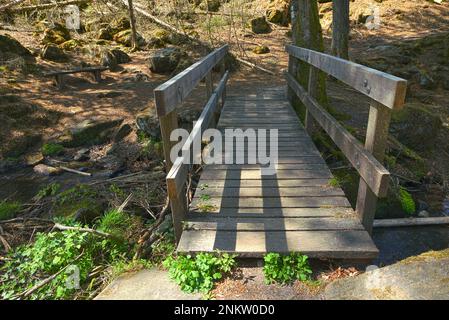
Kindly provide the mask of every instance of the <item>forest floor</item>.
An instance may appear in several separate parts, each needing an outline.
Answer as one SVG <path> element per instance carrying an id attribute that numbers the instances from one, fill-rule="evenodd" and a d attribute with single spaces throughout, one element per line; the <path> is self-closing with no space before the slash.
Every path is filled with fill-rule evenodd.
<path id="1" fill-rule="evenodd" d="M 134 129 L 124 143 L 136 145 L 140 143 L 136 127 L 136 117 L 143 112 L 155 116 L 153 94 L 153 89 L 171 77 L 171 74 L 157 74 L 150 71 L 147 60 L 153 49 L 146 49 L 128 53 L 132 61 L 120 65 L 118 71 L 103 71 L 104 82 L 96 83 L 81 74 L 67 77 L 67 89 L 57 90 L 52 79 L 42 76 L 46 72 L 81 66 L 82 62 L 98 65 L 98 55 L 91 53 L 91 34 L 78 34 L 73 37 L 87 42 L 88 50 L 68 51 L 69 61 L 64 63 L 51 62 L 36 55 L 36 61 L 39 71 L 24 74 L 18 71 L 1 69 L 0 94 L 18 96 L 23 106 L 31 105 L 37 111 L 24 116 L 19 123 L 9 122 L 0 129 L 2 148 L 25 136 L 40 135 L 39 142 L 31 144 L 22 154 L 11 156 L 0 155 L 0 199 L 17 200 L 27 203 L 44 187 L 55 182 L 60 183 L 65 190 L 79 184 L 110 178 L 106 175 L 83 177 L 68 172 L 52 177 L 43 177 L 36 174 L 25 164 L 28 156 L 40 151 L 45 143 L 53 141 L 66 132 L 86 120 L 107 121 L 118 118 Z M 428 112 L 436 114 L 441 121 L 438 133 L 427 142 L 431 147 L 417 150 L 410 143 L 407 147 L 390 142 L 387 168 L 401 178 L 396 180 L 411 192 L 417 204 L 415 216 L 423 209 L 431 211 L 431 215 L 442 215 L 449 188 L 449 98 L 448 76 L 449 56 L 448 44 L 441 42 L 449 33 L 449 3 L 438 4 L 422 1 L 385 0 L 379 5 L 381 12 L 381 27 L 370 31 L 363 23 L 356 23 L 360 16 L 369 15 L 370 0 L 351 2 L 351 21 L 350 60 L 409 79 L 407 104 L 417 104 Z M 255 34 L 240 24 L 230 31 L 223 27 L 223 20 L 214 22 L 211 30 L 198 26 L 198 34 L 216 45 L 229 42 L 235 54 L 273 72 L 273 75 L 241 65 L 230 74 L 229 92 L 251 91 L 255 88 L 285 85 L 282 74 L 289 63 L 283 46 L 291 41 L 287 27 L 272 25 L 270 34 Z M 222 281 L 213 292 L 216 298 L 253 298 L 320 299 L 322 287 L 299 284 L 292 286 L 264 286 L 262 267 L 243 268 L 233 277 Z M 329 78 L 327 83 L 330 103 L 342 115 L 342 121 L 363 141 L 370 101 L 367 97 Z M 105 161 L 100 171 L 132 173 L 142 171 L 162 171 L 160 154 L 143 159 L 128 155 L 129 147 L 125 148 L 117 164 L 110 164 L 110 150 L 114 144 L 110 141 L 90 148 L 90 157 L 97 162 Z M 34 53 L 41 50 L 40 35 L 35 33 L 35 25 L 18 21 L 14 24 L 4 23 L 0 25 L 0 34 L 8 34 Z M 340 269 L 337 265 L 321 264 L 315 268 L 315 278 L 328 280 L 355 274 L 353 269 Z M 330 23 L 332 14 L 329 4 L 321 4 L 320 13 L 326 49 L 330 47 Z M 354 203 L 354 171 L 348 168 L 341 174 L 337 170 L 333 172 L 341 177 L 341 183 L 350 200 Z M 183 108 L 200 110 L 204 104 L 205 89 L 202 83 Z M 193 61 L 203 56 L 208 51 L 193 44 L 179 45 Z M 396 202 L 388 204 L 378 217 L 404 217 L 405 213 L 394 214 L 402 209 Z M 157 27 L 138 16 L 139 31 L 146 39 Z M 65 161 L 72 158 L 83 146 L 66 150 L 63 156 L 53 158 Z M 349 167 L 344 159 L 329 157 L 328 161 L 331 167 Z M 259 55 L 252 52 L 254 46 L 267 46 L 271 52 Z M 326 155 L 333 155 L 326 144 L 319 148 Z M 406 157 L 397 155 L 405 148 L 411 150 Z M 0 120 L 9 114 L 4 109 L 0 109 Z M 259 3 L 251 15 L 259 14 Z M 160 194 L 156 205 L 164 204 Z M 161 178 L 159 188 L 164 189 L 164 180 Z M 79 169 L 85 169 L 86 164 L 74 166 Z M 435 82 L 431 85 L 424 83 L 426 79 Z M 430 43 L 425 43 L 426 39 L 438 39 Z M 404 55 L 413 57 L 404 62 Z M 424 128 L 430 132 L 433 127 Z M 364 272 L 362 267 L 356 272 Z"/>

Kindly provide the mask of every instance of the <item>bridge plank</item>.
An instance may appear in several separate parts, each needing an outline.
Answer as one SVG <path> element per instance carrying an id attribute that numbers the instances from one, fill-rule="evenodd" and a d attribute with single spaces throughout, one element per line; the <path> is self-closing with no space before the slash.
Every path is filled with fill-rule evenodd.
<path id="1" fill-rule="evenodd" d="M 211 252 L 215 250 L 226 252 L 236 253 L 241 257 L 260 257 L 269 252 L 275 252 L 287 254 L 291 252 L 301 252 L 311 258 L 346 259 L 376 258 L 378 251 L 367 232 L 358 230 L 318 231 L 265 231 L 261 232 L 253 231 L 226 231 L 204 230 L 185 230 L 177 249 L 178 252 L 186 252 L 190 253 L 203 252 Z"/>

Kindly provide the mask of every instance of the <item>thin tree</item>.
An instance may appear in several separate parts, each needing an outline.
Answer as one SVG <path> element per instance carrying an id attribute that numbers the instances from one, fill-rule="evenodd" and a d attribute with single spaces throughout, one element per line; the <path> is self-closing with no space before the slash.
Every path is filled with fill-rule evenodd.
<path id="1" fill-rule="evenodd" d="M 294 45 L 322 52 L 324 51 L 324 47 L 321 24 L 320 23 L 318 11 L 318 5 L 316 0 L 293 0 L 292 7 L 292 39 Z M 299 61 L 295 59 L 290 59 L 289 71 L 294 74 L 295 74 L 298 81 L 304 88 L 308 88 L 309 73 L 310 67 L 308 64 Z M 328 101 L 326 91 L 326 81 L 325 74 L 321 72 L 317 72 L 315 86 L 316 98 L 322 105 L 326 106 Z M 294 98 L 292 102 L 296 102 Z"/>
<path id="2" fill-rule="evenodd" d="M 334 0 L 332 5 L 333 9 L 332 34 L 332 43 L 331 48 L 332 54 L 336 56 L 344 59 L 348 59 L 349 24 L 349 0 Z"/>
<path id="3" fill-rule="evenodd" d="M 131 29 L 131 42 L 132 50 L 137 50 L 138 48 L 137 34 L 136 27 L 135 17 L 134 13 L 133 0 L 128 0 L 129 17 L 130 21 Z"/>

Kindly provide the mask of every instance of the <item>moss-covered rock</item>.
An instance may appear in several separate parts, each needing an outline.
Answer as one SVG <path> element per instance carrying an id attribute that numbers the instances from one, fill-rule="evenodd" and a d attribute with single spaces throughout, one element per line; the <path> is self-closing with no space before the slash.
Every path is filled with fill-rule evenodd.
<path id="1" fill-rule="evenodd" d="M 166 73 L 173 72 L 176 68 L 182 56 L 182 53 L 179 48 L 164 48 L 166 49 L 161 49 L 154 52 L 149 56 L 149 67 L 152 72 L 157 73 Z"/>
<path id="2" fill-rule="evenodd" d="M 41 56 L 43 59 L 58 62 L 64 62 L 68 60 L 68 56 L 66 55 L 62 49 L 55 45 L 49 44 L 44 47 L 41 53 Z"/>
<path id="3" fill-rule="evenodd" d="M 287 26 L 290 21 L 289 6 L 290 1 L 286 0 L 271 0 L 266 11 L 266 17 L 267 21 L 277 24 L 285 26 Z"/>
<path id="4" fill-rule="evenodd" d="M 32 56 L 31 52 L 27 49 L 18 41 L 12 37 L 8 35 L 0 35 L 0 60 L 3 60 L 3 56 L 4 57 L 8 55 L 16 55 L 24 57 L 32 57 Z"/>
<path id="5" fill-rule="evenodd" d="M 131 59 L 128 54 L 123 51 L 118 49 L 114 49 L 110 50 L 106 49 L 101 52 L 100 64 L 104 66 L 108 66 L 111 70 L 115 70 L 119 64 L 127 63 L 131 61 Z"/>
<path id="6" fill-rule="evenodd" d="M 116 42 L 125 46 L 130 47 L 132 46 L 132 33 L 131 29 L 129 29 L 120 32 L 116 34 L 114 34 L 113 39 Z M 137 41 L 138 46 L 143 46 L 145 45 L 145 41 L 143 37 L 138 33 L 136 33 Z"/>
<path id="7" fill-rule="evenodd" d="M 266 21 L 265 17 L 257 17 L 259 18 L 255 18 L 250 21 L 251 29 L 254 33 L 259 34 L 269 33 L 271 32 L 271 28 L 267 21 Z"/>
<path id="8" fill-rule="evenodd" d="M 67 131 L 63 136 L 59 138 L 57 142 L 66 147 L 73 147 L 86 146 L 104 143 L 112 138 L 114 133 L 116 129 L 123 121 L 123 119 L 107 120 L 106 121 L 102 120 L 89 119 L 82 122 L 75 127 Z"/>
<path id="9" fill-rule="evenodd" d="M 79 40 L 75 39 L 71 39 L 59 45 L 60 48 L 67 51 L 71 51 L 78 47 L 80 47 L 82 46 L 82 42 Z"/>
<path id="10" fill-rule="evenodd" d="M 391 132 L 398 140 L 407 146 L 415 150 L 426 150 L 431 148 L 442 126 L 442 122 L 439 116 L 431 111 L 431 106 L 418 103 L 407 103 L 400 111 L 393 112 L 391 124 Z"/>
<path id="11" fill-rule="evenodd" d="M 218 12 L 221 6 L 221 4 L 220 0 L 205 0 L 201 3 L 200 4 L 200 8 L 211 12 Z"/>
<path id="12" fill-rule="evenodd" d="M 45 29 L 42 40 L 40 41 L 44 44 L 55 44 L 59 45 L 71 39 L 70 33 L 68 29 L 63 25 L 58 23 L 53 24 L 55 25 L 49 27 Z"/>
<path id="13" fill-rule="evenodd" d="M 111 40 L 113 39 L 113 35 L 112 30 L 108 27 L 104 27 L 106 28 L 101 28 L 98 30 L 97 37 L 98 40 Z"/>
<path id="14" fill-rule="evenodd" d="M 255 47 L 254 47 L 252 51 L 256 54 L 265 54 L 270 52 L 270 51 L 269 47 L 260 45 Z"/>

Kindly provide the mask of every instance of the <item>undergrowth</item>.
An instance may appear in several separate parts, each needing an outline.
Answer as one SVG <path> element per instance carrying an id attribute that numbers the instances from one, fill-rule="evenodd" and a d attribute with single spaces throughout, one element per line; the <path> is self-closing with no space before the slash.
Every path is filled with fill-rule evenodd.
<path id="1" fill-rule="evenodd" d="M 200 253 L 195 256 L 188 255 L 170 256 L 163 262 L 164 267 L 168 269 L 170 278 L 176 282 L 180 287 L 182 291 L 190 293 L 196 292 L 207 293 L 213 288 L 214 282 L 222 278 L 224 274 L 229 273 L 235 265 L 234 256 L 226 253 L 219 253 L 215 254 L 205 253 Z"/>
<path id="2" fill-rule="evenodd" d="M 1 201 L 0 202 L 0 220 L 5 220 L 13 218 L 19 212 L 21 208 L 21 204 L 18 202 L 13 202 L 5 200 Z"/>
<path id="3" fill-rule="evenodd" d="M 265 277 L 265 282 L 269 284 L 277 282 L 278 283 L 285 284 L 293 282 L 294 280 L 307 281 L 311 279 L 312 270 L 309 264 L 307 256 L 296 252 L 293 252 L 288 255 L 282 255 L 278 253 L 269 253 L 264 256 L 264 266 L 263 270 Z"/>

